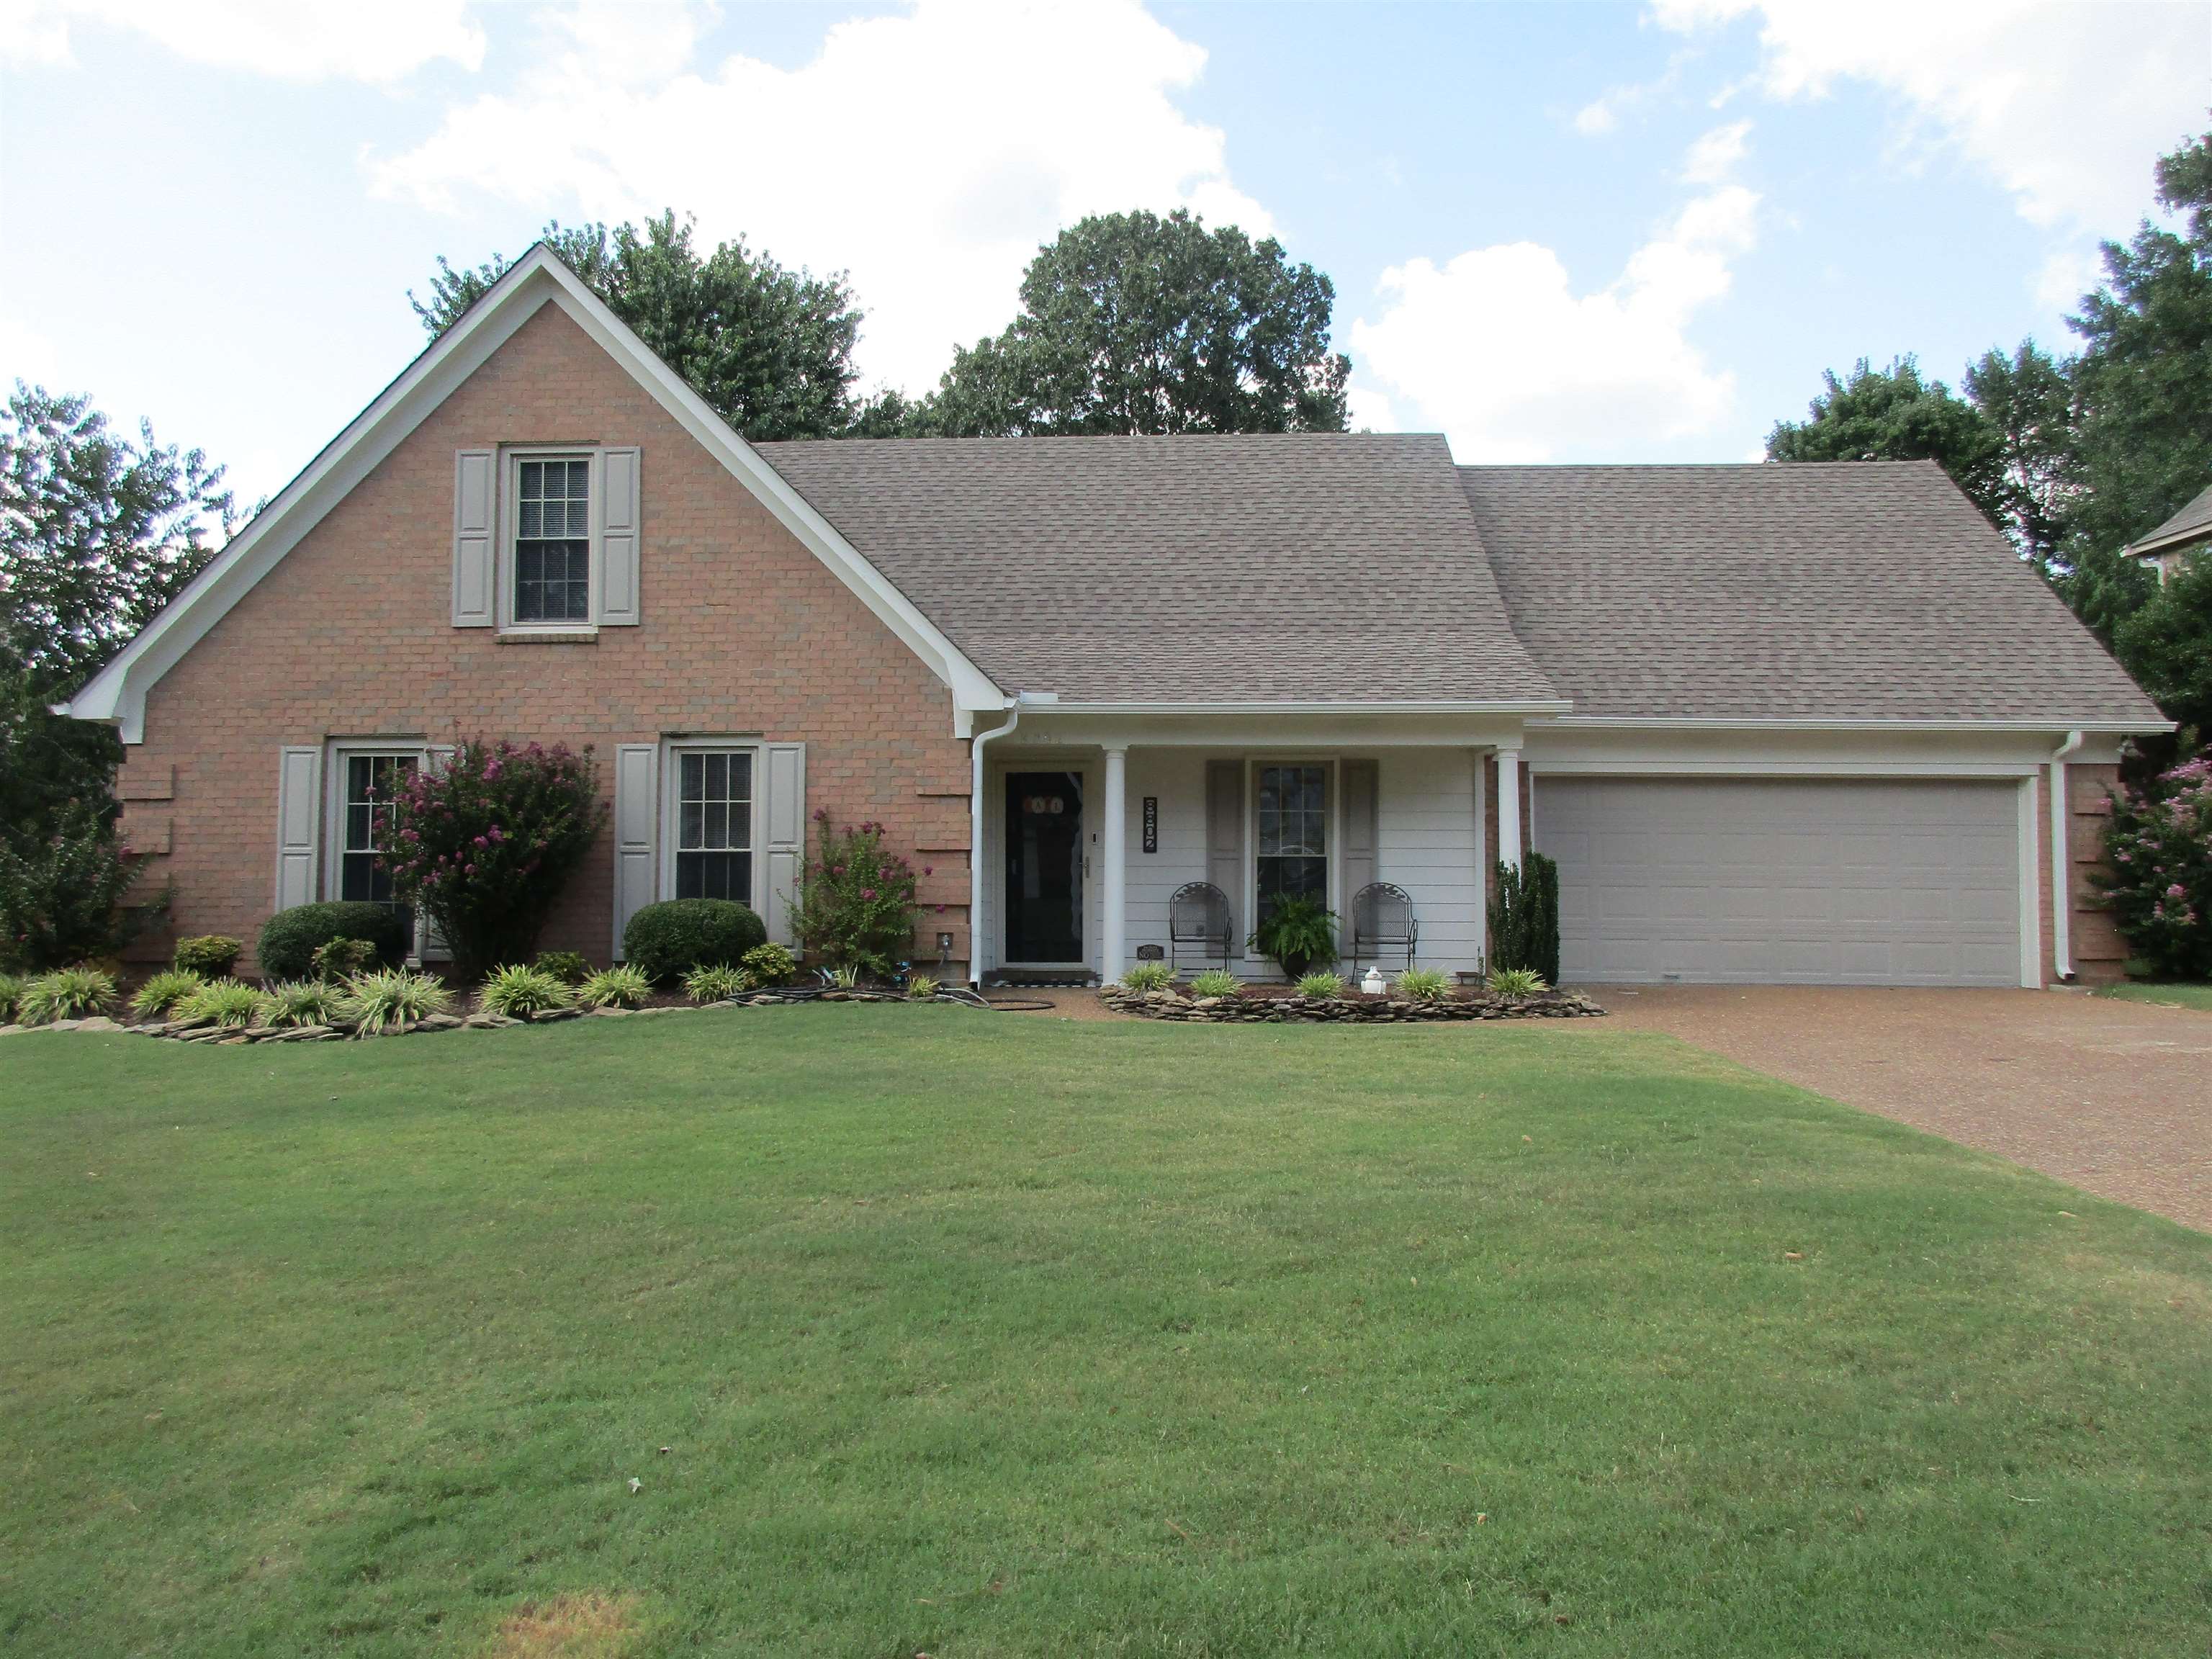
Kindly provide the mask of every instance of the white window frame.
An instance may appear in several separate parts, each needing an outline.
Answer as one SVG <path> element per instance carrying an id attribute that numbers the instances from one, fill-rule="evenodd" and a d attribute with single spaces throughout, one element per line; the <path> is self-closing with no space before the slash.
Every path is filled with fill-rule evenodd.
<path id="1" fill-rule="evenodd" d="M 320 891 L 325 901 L 337 902 L 343 896 L 347 776 L 349 759 L 372 756 L 413 758 L 419 771 L 429 767 L 431 747 L 419 738 L 359 738 L 331 740 L 325 747 Z M 427 922 L 418 907 L 415 913 L 415 929 L 410 957 L 419 962 L 424 956 Z"/>
<path id="2" fill-rule="evenodd" d="M 1283 754 L 1247 757 L 1244 809 L 1246 846 L 1243 875 L 1243 915 L 1257 925 L 1258 897 L 1260 772 L 1268 767 L 1319 766 L 1324 772 L 1324 811 L 1328 840 L 1325 854 L 1324 907 L 1338 916 L 1341 929 L 1343 905 L 1340 894 L 1342 831 L 1339 759 L 1334 755 Z"/>
<path id="3" fill-rule="evenodd" d="M 750 757 L 750 851 L 748 891 L 739 901 L 766 920 L 763 904 L 766 854 L 762 843 L 764 829 L 763 806 L 765 787 L 766 744 L 759 738 L 687 737 L 664 740 L 659 759 L 658 877 L 655 891 L 663 902 L 676 897 L 680 817 L 680 758 L 687 753 L 745 754 Z"/>
<path id="4" fill-rule="evenodd" d="M 499 518 L 494 530 L 497 628 L 503 634 L 570 635 L 596 635 L 604 580 L 603 519 L 605 482 L 603 451 L 595 446 L 552 446 L 503 447 L 498 451 L 500 472 Z M 586 461 L 588 467 L 587 590 L 585 617 L 574 621 L 517 621 L 515 615 L 515 587 L 519 562 L 516 546 L 520 525 L 520 468 L 524 461 Z"/>

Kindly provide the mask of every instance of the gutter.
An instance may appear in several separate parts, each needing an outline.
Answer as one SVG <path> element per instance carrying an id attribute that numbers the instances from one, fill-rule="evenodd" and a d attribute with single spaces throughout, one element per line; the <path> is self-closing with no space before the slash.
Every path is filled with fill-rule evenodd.
<path id="1" fill-rule="evenodd" d="M 2061 983 L 2073 981 L 2074 972 L 2070 959 L 2070 902 L 2066 757 L 2081 747 L 2085 733 L 2075 729 L 2051 755 L 2049 765 L 2049 804 L 2053 915 L 2052 922 L 2054 973 Z"/>
<path id="2" fill-rule="evenodd" d="M 971 739 L 971 823 L 969 928 L 969 986 L 980 989 L 983 931 L 985 876 L 980 864 L 983 849 L 985 745 L 990 741 L 1013 732 L 1019 725 L 1023 700 L 1030 694 L 1021 694 L 1006 704 L 1011 717 L 1002 725 L 975 734 Z"/>

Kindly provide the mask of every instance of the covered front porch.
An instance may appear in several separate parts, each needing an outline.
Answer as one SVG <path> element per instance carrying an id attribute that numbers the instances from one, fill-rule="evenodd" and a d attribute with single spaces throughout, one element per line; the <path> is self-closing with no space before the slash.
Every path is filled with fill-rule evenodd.
<path id="1" fill-rule="evenodd" d="M 1345 965 L 1352 965 L 1353 898 L 1371 882 L 1403 889 L 1418 926 L 1417 963 L 1446 972 L 1477 972 L 1484 966 L 1489 872 L 1496 858 L 1518 861 L 1524 818 L 1519 724 L 1443 714 L 1118 717 L 1028 703 L 977 744 L 974 974 L 984 982 L 1109 982 L 1134 961 L 1157 958 L 1188 973 L 1222 965 L 1222 948 L 1170 939 L 1170 901 L 1190 884 L 1210 884 L 1225 908 L 1228 969 L 1248 980 L 1278 978 L 1276 966 L 1247 944 L 1255 921 L 1279 896 L 1310 896 L 1335 915 Z M 1382 953 L 1386 972 L 1405 965 L 1402 945 Z"/>

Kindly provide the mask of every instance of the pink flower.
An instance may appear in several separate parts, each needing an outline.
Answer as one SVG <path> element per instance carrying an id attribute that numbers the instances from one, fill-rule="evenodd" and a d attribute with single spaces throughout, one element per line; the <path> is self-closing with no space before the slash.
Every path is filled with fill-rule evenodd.
<path id="1" fill-rule="evenodd" d="M 2185 890 L 2180 884 L 2177 883 L 2169 885 L 2166 890 L 2166 897 L 2178 899 L 2185 896 Z"/>
<path id="2" fill-rule="evenodd" d="M 860 896 L 863 900 L 872 900 L 878 896 L 875 889 L 872 887 L 862 890 Z"/>
<path id="3" fill-rule="evenodd" d="M 479 848 L 484 848 L 489 845 L 488 839 L 485 836 L 480 834 L 473 838 L 473 844 Z"/>
<path id="4" fill-rule="evenodd" d="M 929 876 L 933 874 L 933 867 L 930 866 L 924 866 L 922 872 L 924 876 Z"/>

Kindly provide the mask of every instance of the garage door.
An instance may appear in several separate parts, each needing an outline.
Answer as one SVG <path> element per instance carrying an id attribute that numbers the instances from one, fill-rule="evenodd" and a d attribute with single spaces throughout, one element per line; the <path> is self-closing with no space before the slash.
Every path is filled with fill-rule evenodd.
<path id="1" fill-rule="evenodd" d="M 1534 844 L 1559 863 L 1563 975 L 1571 981 L 2018 985 L 2021 969 L 2017 793 L 2012 782 L 1539 778 L 1536 782 Z"/>

